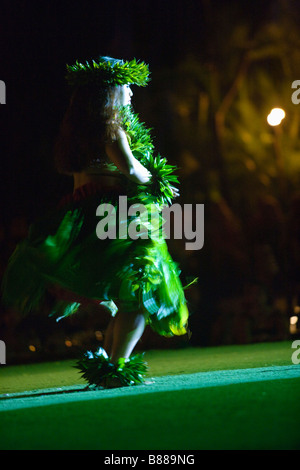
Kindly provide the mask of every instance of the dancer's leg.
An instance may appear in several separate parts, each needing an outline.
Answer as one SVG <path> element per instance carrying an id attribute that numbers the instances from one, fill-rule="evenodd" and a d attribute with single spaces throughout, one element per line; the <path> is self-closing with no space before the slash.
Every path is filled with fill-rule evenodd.
<path id="1" fill-rule="evenodd" d="M 116 363 L 119 358 L 129 358 L 130 355 L 144 331 L 146 324 L 146 315 L 139 312 L 124 313 L 119 310 L 114 319 L 112 343 L 112 347 L 110 355 L 112 362 Z"/>

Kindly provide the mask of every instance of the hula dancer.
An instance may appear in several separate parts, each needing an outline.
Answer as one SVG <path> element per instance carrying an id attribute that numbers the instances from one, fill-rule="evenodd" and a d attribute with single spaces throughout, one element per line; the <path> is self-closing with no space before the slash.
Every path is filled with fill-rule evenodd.
<path id="1" fill-rule="evenodd" d="M 175 167 L 167 164 L 166 159 L 154 154 L 154 148 L 149 131 L 133 112 L 131 108 L 132 85 L 145 86 L 149 79 L 148 67 L 144 62 L 119 60 L 101 56 L 98 60 L 67 66 L 67 79 L 72 88 L 72 96 L 62 124 L 55 150 L 56 165 L 59 172 L 74 176 L 74 189 L 51 214 L 31 226 L 28 238 L 20 243 L 11 257 L 3 280 L 3 297 L 6 302 L 24 313 L 37 310 L 48 291 L 57 299 L 53 312 L 59 319 L 74 314 L 80 305 L 88 300 L 109 307 L 112 317 L 106 332 L 103 348 L 95 352 L 87 351 L 78 361 L 77 366 L 89 384 L 111 387 L 142 383 L 147 367 L 141 355 L 131 355 L 147 324 L 159 334 L 167 336 L 186 334 L 188 312 L 178 267 L 169 254 L 165 240 L 159 233 L 162 223 L 161 210 L 179 194 L 173 185 L 178 180 L 173 174 Z M 123 220 L 119 200 L 120 196 L 126 196 L 128 207 L 141 204 L 148 209 L 155 210 L 155 217 L 144 224 L 144 235 L 131 238 L 125 235 L 130 224 L 143 225 L 142 215 L 134 212 L 125 220 L 127 225 L 114 226 L 115 220 Z M 99 235 L 96 229 L 99 219 L 97 213 L 99 206 L 109 208 L 106 215 L 107 225 L 111 221 L 116 236 Z"/>

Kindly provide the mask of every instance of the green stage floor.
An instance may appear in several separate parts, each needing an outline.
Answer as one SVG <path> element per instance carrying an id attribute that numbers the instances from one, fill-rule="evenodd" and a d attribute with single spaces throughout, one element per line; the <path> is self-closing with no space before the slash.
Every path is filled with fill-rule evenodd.
<path id="1" fill-rule="evenodd" d="M 149 377 L 153 383 L 141 386 L 109 390 L 85 391 L 85 384 L 73 367 L 74 361 L 65 361 L 41 364 L 13 366 L 0 366 L 0 449 L 65 449 L 146 450 L 257 449 L 300 449 L 300 438 L 298 430 L 300 414 L 300 366 L 292 362 L 292 341 L 277 343 L 264 343 L 252 345 L 158 351 L 148 351 L 145 356 L 150 368 Z"/>

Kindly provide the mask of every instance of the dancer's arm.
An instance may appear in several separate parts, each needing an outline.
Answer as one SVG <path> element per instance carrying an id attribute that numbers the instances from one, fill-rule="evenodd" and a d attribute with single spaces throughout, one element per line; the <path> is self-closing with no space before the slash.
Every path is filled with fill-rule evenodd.
<path id="1" fill-rule="evenodd" d="M 138 184 L 146 184 L 150 182 L 151 174 L 133 155 L 130 148 L 126 135 L 124 131 L 120 129 L 117 136 L 117 139 L 113 142 L 106 145 L 106 152 L 111 161 L 115 164 L 120 171 L 127 177 Z"/>

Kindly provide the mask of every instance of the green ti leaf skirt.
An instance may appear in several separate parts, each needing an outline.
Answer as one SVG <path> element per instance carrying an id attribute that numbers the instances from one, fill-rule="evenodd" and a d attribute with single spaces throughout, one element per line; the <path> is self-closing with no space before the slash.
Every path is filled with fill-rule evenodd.
<path id="1" fill-rule="evenodd" d="M 123 313 L 140 310 L 147 313 L 148 322 L 154 331 L 165 336 L 181 335 L 186 333 L 188 311 L 178 266 L 170 256 L 165 239 L 161 235 L 161 215 L 158 208 L 155 220 L 155 227 L 146 224 L 149 238 L 120 238 L 118 230 L 116 238 L 99 239 L 95 229 L 100 219 L 96 214 L 97 207 L 106 202 L 115 208 L 118 220 L 118 202 L 123 188 L 104 189 L 90 184 L 77 189 L 73 194 L 68 196 L 53 212 L 35 222 L 30 228 L 28 237 L 17 246 L 9 261 L 2 283 L 2 294 L 4 302 L 25 314 L 39 309 L 47 292 L 64 292 L 69 294 L 57 299 L 52 312 L 58 317 L 65 317 L 76 312 L 83 298 L 98 303 L 115 301 Z M 128 206 L 140 202 L 137 196 L 128 198 Z M 137 214 L 128 218 L 127 224 L 140 221 Z"/>

